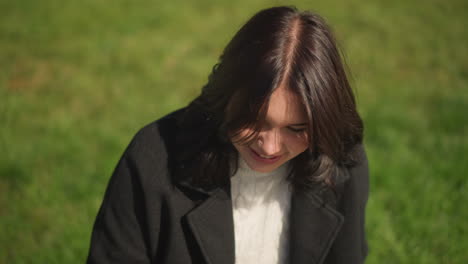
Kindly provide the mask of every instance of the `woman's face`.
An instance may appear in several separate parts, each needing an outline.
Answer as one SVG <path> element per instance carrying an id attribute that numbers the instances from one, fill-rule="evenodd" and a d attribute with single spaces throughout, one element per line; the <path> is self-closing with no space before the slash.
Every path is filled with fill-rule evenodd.
<path id="1" fill-rule="evenodd" d="M 265 120 L 257 137 L 247 145 L 236 143 L 236 138 L 232 138 L 233 144 L 239 154 L 249 166 L 252 169 L 259 172 L 271 172 L 286 162 L 292 159 L 303 152 L 308 148 L 308 138 L 306 130 L 308 123 L 307 116 L 297 96 L 284 87 L 279 87 L 271 95 Z M 241 137 L 246 136 L 252 133 L 251 129 L 242 129 L 238 135 Z"/>

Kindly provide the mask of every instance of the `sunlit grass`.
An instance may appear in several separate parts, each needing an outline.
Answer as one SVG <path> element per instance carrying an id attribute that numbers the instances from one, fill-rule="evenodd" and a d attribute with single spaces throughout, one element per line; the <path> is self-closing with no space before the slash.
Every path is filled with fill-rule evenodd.
<path id="1" fill-rule="evenodd" d="M 91 228 L 109 177 L 119 157 L 135 132 L 142 126 L 187 103 L 199 92 L 223 47 L 241 24 L 259 8 L 280 4 L 293 4 L 318 11 L 331 23 L 344 50 L 352 74 L 361 113 L 366 125 L 365 136 L 371 171 L 371 193 L 367 216 L 370 251 L 369 263 L 464 263 L 468 261 L 468 223 L 468 210 L 464 204 L 468 199 L 466 175 L 468 164 L 468 36 L 466 13 L 468 6 L 464 1 L 426 1 L 423 5 L 414 1 L 325 1 L 314 3 L 307 1 L 182 1 L 160 2 L 91 0 L 75 2 L 22 0 L 0 2 L 0 263 L 83 263 L 87 253 Z"/>

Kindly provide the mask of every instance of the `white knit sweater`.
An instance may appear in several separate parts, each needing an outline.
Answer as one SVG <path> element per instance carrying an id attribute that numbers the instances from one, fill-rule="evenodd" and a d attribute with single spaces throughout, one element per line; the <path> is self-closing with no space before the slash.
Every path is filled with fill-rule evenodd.
<path id="1" fill-rule="evenodd" d="M 287 263 L 288 254 L 289 214 L 291 197 L 291 193 L 289 185 L 285 180 L 288 172 L 288 163 L 284 164 L 274 171 L 269 173 L 260 173 L 252 170 L 248 166 L 240 157 L 237 173 L 231 178 L 231 188 L 234 220 L 235 242 L 235 252 L 236 264 L 283 264 Z"/>

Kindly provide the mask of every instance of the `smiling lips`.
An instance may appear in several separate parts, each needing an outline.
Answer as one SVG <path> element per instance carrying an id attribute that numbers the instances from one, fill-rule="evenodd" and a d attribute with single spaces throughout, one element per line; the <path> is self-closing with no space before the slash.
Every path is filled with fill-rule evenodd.
<path id="1" fill-rule="evenodd" d="M 249 148 L 251 155 L 253 158 L 255 160 L 261 163 L 268 164 L 272 164 L 278 161 L 281 157 L 281 155 L 275 156 L 265 156 L 258 153 L 254 150 L 251 148 Z"/>

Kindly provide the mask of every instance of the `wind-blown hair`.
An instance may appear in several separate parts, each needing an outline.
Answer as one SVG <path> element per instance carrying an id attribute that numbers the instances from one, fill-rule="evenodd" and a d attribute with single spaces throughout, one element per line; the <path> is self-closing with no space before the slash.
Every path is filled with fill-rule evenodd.
<path id="1" fill-rule="evenodd" d="M 357 147 L 363 140 L 363 123 L 356 109 L 355 101 L 336 42 L 330 28 L 319 15 L 309 12 L 302 12 L 292 7 L 275 7 L 260 11 L 249 20 L 236 34 L 226 47 L 221 55 L 200 95 L 187 108 L 181 126 L 189 132 L 184 140 L 186 149 L 180 159 L 182 163 L 187 164 L 191 175 L 200 182 L 215 184 L 226 181 L 232 174 L 231 162 L 237 153 L 229 140 L 242 129 L 248 127 L 257 131 L 240 140 L 247 143 L 254 139 L 260 130 L 260 125 L 266 114 L 269 99 L 274 90 L 281 86 L 285 86 L 297 95 L 301 101 L 308 118 L 308 130 L 309 148 L 292 160 L 292 169 L 289 179 L 295 188 L 302 189 L 318 183 L 330 186 L 339 181 L 340 170 L 354 166 L 358 160 Z"/>

